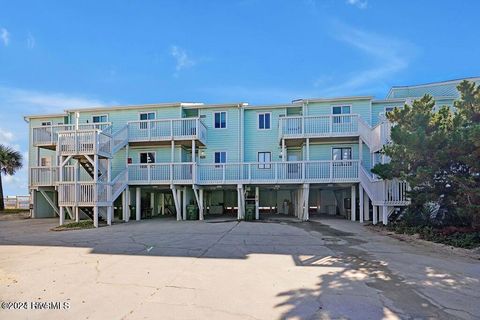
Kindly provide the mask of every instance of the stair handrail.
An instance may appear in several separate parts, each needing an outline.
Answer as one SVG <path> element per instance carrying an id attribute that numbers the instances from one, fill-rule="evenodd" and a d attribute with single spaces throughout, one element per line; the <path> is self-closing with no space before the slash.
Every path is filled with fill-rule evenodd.
<path id="1" fill-rule="evenodd" d="M 128 123 L 127 123 L 112 134 L 113 142 L 112 153 L 115 153 L 121 149 L 126 142 L 128 142 Z M 122 146 L 119 149 L 118 146 Z"/>
<path id="2" fill-rule="evenodd" d="M 128 168 L 126 165 L 118 175 L 110 182 L 111 188 L 111 194 L 112 198 L 111 201 L 114 201 L 116 197 L 116 194 L 118 191 L 123 189 L 127 182 L 128 176 Z"/>

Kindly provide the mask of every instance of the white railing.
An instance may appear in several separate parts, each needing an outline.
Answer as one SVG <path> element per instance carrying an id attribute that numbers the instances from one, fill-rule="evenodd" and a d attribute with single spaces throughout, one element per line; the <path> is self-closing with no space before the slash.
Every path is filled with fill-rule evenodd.
<path id="1" fill-rule="evenodd" d="M 112 153 L 115 153 L 128 143 L 128 125 L 125 125 L 114 133 L 113 135 L 112 133 L 113 142 Z"/>
<path id="2" fill-rule="evenodd" d="M 348 160 L 344 161 L 298 161 L 276 162 L 265 163 L 263 162 L 238 163 L 210 164 L 197 164 L 197 183 L 202 184 L 244 183 L 256 182 L 259 183 L 275 183 L 332 182 L 356 182 L 358 179 L 358 160 Z"/>
<path id="3" fill-rule="evenodd" d="M 102 153 L 108 157 L 112 151 L 112 138 L 109 134 L 96 130 L 77 130 L 75 131 L 68 131 L 60 132 L 58 137 L 59 141 L 59 152 L 63 155 L 68 155 L 87 154 Z"/>
<path id="4" fill-rule="evenodd" d="M 34 146 L 48 145 L 51 146 L 56 145 L 58 141 L 58 133 L 62 131 L 73 130 L 75 126 L 73 125 L 52 125 L 48 126 L 41 126 L 32 128 L 32 142 Z"/>
<path id="5" fill-rule="evenodd" d="M 206 127 L 199 118 L 182 118 L 180 119 L 165 119 L 151 120 L 129 121 L 128 124 L 128 131 L 129 141 L 150 141 L 173 140 L 183 140 L 198 139 L 205 143 L 206 137 Z"/>
<path id="6" fill-rule="evenodd" d="M 359 179 L 361 183 L 374 205 L 388 205 L 392 206 L 401 205 L 408 205 L 410 201 L 407 196 L 407 192 L 410 188 L 406 182 L 395 179 L 391 180 L 382 180 L 373 178 L 362 165 L 359 171 Z"/>
<path id="7" fill-rule="evenodd" d="M 280 137 L 312 137 L 335 136 L 342 136 L 358 134 L 358 123 L 359 115 L 355 114 L 350 114 L 346 115 L 330 115 L 308 116 L 291 116 L 279 118 L 279 133 Z"/>
<path id="8" fill-rule="evenodd" d="M 160 184 L 181 183 L 193 183 L 194 173 L 195 167 L 194 163 L 189 162 L 187 163 L 159 163 L 137 164 L 128 164 L 128 183 Z"/>
<path id="9" fill-rule="evenodd" d="M 106 205 L 110 201 L 111 187 L 110 183 L 95 183 L 92 181 L 88 182 L 58 182 L 58 204 L 61 206 L 72 206 L 76 205 L 81 206 L 90 206 L 102 204 Z"/>
<path id="10" fill-rule="evenodd" d="M 105 132 L 106 133 L 111 133 L 112 125 L 112 123 L 110 122 L 100 122 L 98 123 L 79 123 L 78 128 L 78 130 L 100 130 Z M 75 125 L 73 125 L 73 129 L 71 130 L 75 130 Z"/>
<path id="11" fill-rule="evenodd" d="M 127 183 L 128 179 L 128 170 L 129 169 L 125 168 L 112 180 L 111 184 L 112 186 L 112 196 L 111 200 L 114 201 L 123 190 L 125 187 Z"/>
<path id="12" fill-rule="evenodd" d="M 30 167 L 30 184 L 32 187 L 45 186 L 54 186 L 58 181 L 58 167 L 49 167 L 41 166 L 39 167 Z"/>

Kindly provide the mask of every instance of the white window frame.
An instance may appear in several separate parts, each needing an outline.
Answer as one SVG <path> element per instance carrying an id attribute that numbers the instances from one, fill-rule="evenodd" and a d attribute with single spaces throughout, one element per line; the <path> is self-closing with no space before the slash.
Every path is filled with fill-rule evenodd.
<path id="1" fill-rule="evenodd" d="M 222 168 L 224 164 L 226 164 L 228 160 L 227 161 L 228 157 L 228 152 L 226 151 L 216 151 L 213 153 L 214 157 L 213 161 L 216 165 L 215 164 L 215 168 Z M 225 153 L 225 162 L 215 162 L 216 154 L 219 153 Z M 221 159 L 221 156 L 220 157 Z"/>
<path id="2" fill-rule="evenodd" d="M 44 156 L 40 158 L 40 166 L 43 167 L 51 167 L 52 165 L 52 158 L 50 157 Z M 45 160 L 45 165 L 43 161 Z"/>
<path id="3" fill-rule="evenodd" d="M 142 152 L 138 152 L 138 163 L 142 165 L 152 164 L 157 163 L 156 160 L 157 160 L 156 151 L 140 151 Z M 154 156 L 154 162 L 146 163 L 141 163 L 141 154 L 149 154 L 147 153 L 152 153 Z"/>
<path id="4" fill-rule="evenodd" d="M 157 115 L 156 111 L 141 111 L 143 112 L 138 112 L 138 120 L 141 121 L 138 128 L 141 130 L 149 129 L 148 128 L 148 126 L 147 121 L 151 121 L 151 119 L 143 120 L 140 119 L 142 114 L 147 114 L 153 113 L 154 115 L 154 119 L 152 120 L 156 120 L 157 119 Z"/>
<path id="5" fill-rule="evenodd" d="M 331 161 L 343 161 L 340 163 L 334 163 L 335 166 L 350 166 L 354 163 L 353 162 L 349 162 L 349 160 L 352 161 L 354 160 L 354 150 L 352 146 L 332 146 L 331 149 Z M 335 160 L 333 158 L 333 150 L 336 149 L 347 149 L 348 147 L 351 151 L 350 153 L 351 155 L 351 159 L 347 159 Z M 341 155 L 343 159 L 343 150 L 342 150 Z"/>
<path id="6" fill-rule="evenodd" d="M 258 166 L 259 169 L 271 169 L 272 156 L 272 152 L 270 151 L 259 151 L 261 152 L 257 152 L 257 162 L 259 163 Z M 260 161 L 260 154 L 269 154 L 270 156 L 270 161 Z M 264 158 L 265 160 L 265 155 Z"/>
<path id="7" fill-rule="evenodd" d="M 342 113 L 339 115 L 343 115 L 352 114 L 352 110 L 353 108 L 352 104 L 338 104 L 334 105 L 331 105 L 331 113 L 333 116 L 333 108 L 335 107 L 349 107 L 350 109 L 350 113 Z M 342 109 L 343 112 L 343 108 Z"/>
<path id="8" fill-rule="evenodd" d="M 352 110 L 353 108 L 351 104 L 337 104 L 335 105 L 331 105 L 331 115 L 333 116 L 348 115 L 352 115 Z M 352 119 L 348 118 L 338 117 L 339 118 L 335 117 L 332 119 L 334 124 L 350 123 Z M 341 107 L 341 109 L 342 113 L 338 114 L 334 114 L 332 110 L 336 107 Z M 343 107 L 349 107 L 350 112 L 348 113 L 343 113 Z"/>
<path id="9" fill-rule="evenodd" d="M 91 119 L 92 123 L 105 123 L 109 121 L 109 119 L 108 121 L 109 117 L 108 114 L 95 114 L 91 116 Z M 107 120 L 104 122 L 94 122 L 94 117 L 106 117 Z"/>
<path id="10" fill-rule="evenodd" d="M 213 114 L 213 128 L 216 129 L 227 129 L 228 127 L 228 113 L 225 109 L 225 111 L 215 111 Z M 218 127 L 220 128 L 215 127 L 215 115 L 218 113 L 225 113 L 225 126 L 224 128 Z"/>
<path id="11" fill-rule="evenodd" d="M 261 130 L 262 131 L 267 130 L 271 130 L 272 124 L 272 113 L 270 112 L 258 112 L 257 115 L 257 130 Z M 260 128 L 260 115 L 267 115 L 265 114 L 269 114 L 269 119 L 270 117 L 269 124 L 269 128 Z"/>

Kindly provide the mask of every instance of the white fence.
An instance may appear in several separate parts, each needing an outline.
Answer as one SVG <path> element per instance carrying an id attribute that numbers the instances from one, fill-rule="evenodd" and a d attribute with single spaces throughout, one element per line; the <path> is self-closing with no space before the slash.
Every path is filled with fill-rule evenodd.
<path id="1" fill-rule="evenodd" d="M 29 209 L 30 203 L 30 196 L 8 196 L 3 199 L 4 200 L 5 208 L 8 209 Z"/>
<path id="2" fill-rule="evenodd" d="M 206 128 L 202 121 L 198 118 L 184 118 L 180 119 L 166 119 L 150 120 L 132 121 L 128 122 L 128 131 L 129 141 L 150 141 L 173 140 L 185 140 L 198 139 L 204 143 L 206 139 Z"/>

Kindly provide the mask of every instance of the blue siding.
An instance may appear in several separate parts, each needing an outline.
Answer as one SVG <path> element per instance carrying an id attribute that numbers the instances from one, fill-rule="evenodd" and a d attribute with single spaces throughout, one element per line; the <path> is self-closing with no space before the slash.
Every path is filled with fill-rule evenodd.
<path id="1" fill-rule="evenodd" d="M 340 101 L 318 102 L 313 102 L 308 104 L 307 109 L 307 115 L 329 115 L 333 113 L 332 108 L 333 106 L 344 105 L 351 105 L 351 114 L 359 114 L 361 118 L 369 124 L 371 123 L 371 100 L 348 100 L 346 101 Z"/>

